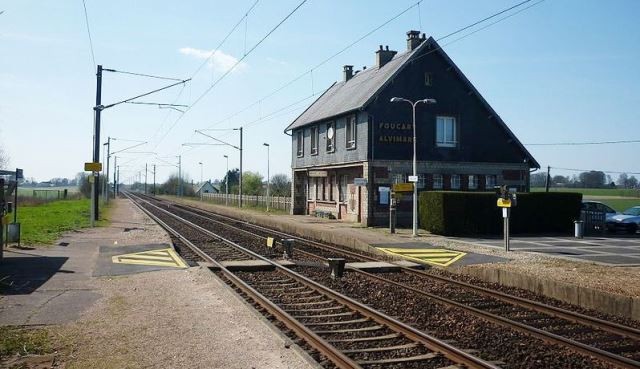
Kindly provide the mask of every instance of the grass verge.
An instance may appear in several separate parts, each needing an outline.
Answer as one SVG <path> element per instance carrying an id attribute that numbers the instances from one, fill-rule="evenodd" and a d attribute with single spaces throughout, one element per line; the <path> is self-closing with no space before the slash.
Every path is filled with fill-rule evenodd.
<path id="1" fill-rule="evenodd" d="M 90 226 L 89 218 L 90 214 L 90 199 L 82 199 L 80 200 L 70 200 L 56 201 L 33 206 L 21 206 L 18 210 L 18 220 L 21 224 L 21 243 L 28 245 L 41 244 L 48 244 L 59 238 L 63 232 Z M 109 224 L 108 215 L 110 207 L 101 206 L 101 219 L 98 223 L 99 226 L 104 226 Z"/>
<path id="2" fill-rule="evenodd" d="M 43 329 L 30 329 L 4 326 L 6 327 L 0 327 L 0 360 L 15 355 L 41 355 L 53 352 L 54 350 L 47 330 Z"/>

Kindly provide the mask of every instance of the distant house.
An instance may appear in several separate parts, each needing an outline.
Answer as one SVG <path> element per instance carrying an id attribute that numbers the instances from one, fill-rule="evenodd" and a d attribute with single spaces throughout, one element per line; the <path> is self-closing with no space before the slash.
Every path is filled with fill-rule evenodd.
<path id="1" fill-rule="evenodd" d="M 416 111 L 417 186 L 419 190 L 490 191 L 497 185 L 507 185 L 520 191 L 529 191 L 530 170 L 541 167 L 499 116 L 433 38 L 427 38 L 416 31 L 408 31 L 407 50 L 401 53 L 381 47 L 375 53 L 376 64 L 357 72 L 349 65 L 344 66 L 343 80 L 335 83 L 286 128 L 292 136 L 292 214 L 330 213 L 337 218 L 369 225 L 387 223 L 389 215 L 389 191 L 394 183 L 407 183 L 412 172 L 413 140 L 412 108 L 407 102 L 390 103 L 393 96 L 410 100 L 435 99 L 435 104 L 417 104 Z M 398 221 L 411 217 L 411 196 L 404 196 L 398 206 Z"/>
<path id="2" fill-rule="evenodd" d="M 210 181 L 206 181 L 206 182 L 199 184 L 195 185 L 194 187 L 194 191 L 196 195 L 196 196 L 200 196 L 202 191 L 202 193 L 219 193 L 219 188 L 216 188 Z"/>

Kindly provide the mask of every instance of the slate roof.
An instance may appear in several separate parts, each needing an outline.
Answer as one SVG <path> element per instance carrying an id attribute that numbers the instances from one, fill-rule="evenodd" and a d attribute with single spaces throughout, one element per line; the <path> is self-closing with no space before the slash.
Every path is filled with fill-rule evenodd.
<path id="1" fill-rule="evenodd" d="M 380 91 L 387 81 L 391 80 L 397 73 L 413 55 L 419 52 L 428 42 L 423 42 L 420 46 L 415 48 L 414 50 L 395 55 L 393 59 L 380 68 L 377 66 L 370 67 L 356 74 L 347 82 L 343 81 L 335 83 L 331 86 L 292 123 L 284 130 L 287 131 L 319 121 L 359 109 L 365 106 L 369 101 L 373 97 Z"/>
<path id="2" fill-rule="evenodd" d="M 365 108 L 376 96 L 403 68 L 416 55 L 420 54 L 423 49 L 427 48 L 439 53 L 456 72 L 464 84 L 468 87 L 495 118 L 497 122 L 508 134 L 529 160 L 529 167 L 534 168 L 540 168 L 540 165 L 524 146 L 501 118 L 440 46 L 433 37 L 430 37 L 413 50 L 395 55 L 393 59 L 381 67 L 374 66 L 360 72 L 347 81 L 336 82 L 331 86 L 313 103 L 284 130 L 287 131 L 341 115 L 348 112 Z"/>

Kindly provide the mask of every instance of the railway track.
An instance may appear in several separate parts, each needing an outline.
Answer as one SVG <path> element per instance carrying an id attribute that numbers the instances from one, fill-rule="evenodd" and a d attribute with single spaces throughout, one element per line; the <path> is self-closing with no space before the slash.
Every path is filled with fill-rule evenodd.
<path id="1" fill-rule="evenodd" d="M 331 362 L 333 366 L 340 368 L 499 368 L 495 365 L 481 359 L 336 292 L 217 234 L 134 195 L 125 194 L 145 212 L 200 258 L 214 266 L 223 279 L 246 295 Z M 236 249 L 238 253 L 273 265 L 274 271 L 255 273 L 232 273 L 212 255 L 219 255 L 215 248 L 224 249 L 223 255 L 228 255 L 229 249 Z"/>
<path id="2" fill-rule="evenodd" d="M 621 368 L 640 368 L 640 330 L 616 323 L 497 291 L 421 271 L 405 268 L 399 273 L 387 273 L 383 276 L 368 273 L 356 270 L 352 272 L 376 281 L 409 291 L 445 305 L 455 307 L 499 325 L 513 329 L 538 338 L 550 343 L 562 345 L 575 351 L 592 356 Z M 312 259 L 341 256 L 353 261 L 377 260 L 370 256 L 303 239 L 295 236 L 199 209 L 163 201 L 165 207 L 171 207 L 175 210 L 191 213 L 194 219 L 217 223 L 257 238 L 272 236 L 297 239 L 296 252 Z"/>

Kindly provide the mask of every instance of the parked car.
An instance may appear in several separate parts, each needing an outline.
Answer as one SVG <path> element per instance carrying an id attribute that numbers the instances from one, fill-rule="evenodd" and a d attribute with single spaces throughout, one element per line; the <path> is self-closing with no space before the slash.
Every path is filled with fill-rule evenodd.
<path id="1" fill-rule="evenodd" d="M 631 234 L 635 234 L 640 227 L 640 206 L 635 206 L 630 208 L 619 214 L 613 216 L 607 220 L 607 230 L 612 231 L 623 230 Z"/>
<path id="2" fill-rule="evenodd" d="M 615 210 L 609 206 L 601 202 L 595 201 L 583 201 L 581 209 L 582 211 L 595 212 L 601 212 L 606 213 L 606 221 L 608 222 L 611 218 L 619 213 Z"/>

